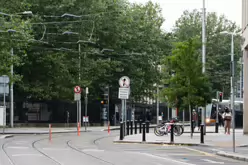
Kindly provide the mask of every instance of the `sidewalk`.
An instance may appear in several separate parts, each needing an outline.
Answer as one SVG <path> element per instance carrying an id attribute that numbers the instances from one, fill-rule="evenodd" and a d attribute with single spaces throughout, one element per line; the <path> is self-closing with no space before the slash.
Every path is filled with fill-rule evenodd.
<path id="1" fill-rule="evenodd" d="M 5 128 L 4 133 L 7 134 L 48 134 L 49 132 L 49 128 L 41 128 L 30 127 L 26 128 Z M 51 128 L 53 134 L 54 133 L 73 133 L 77 132 L 77 128 L 72 128 L 73 127 L 69 128 Z M 87 131 L 92 131 L 92 129 L 97 130 L 101 130 L 101 128 L 99 127 L 95 128 L 91 127 L 87 127 Z M 80 132 L 85 132 L 85 128 L 83 127 L 81 127 Z M 0 129 L 0 135 L 3 132 L 1 128 Z M 102 129 L 104 128 L 103 126 Z"/>
<path id="2" fill-rule="evenodd" d="M 124 137 L 124 140 L 119 140 L 119 136 L 115 138 L 114 142 L 117 143 L 139 143 L 143 144 L 172 145 L 177 145 L 198 146 L 220 148 L 222 149 L 216 150 L 215 149 L 215 153 L 220 156 L 223 156 L 235 159 L 246 161 L 248 161 L 248 135 L 243 135 L 243 130 L 239 129 L 235 130 L 235 139 L 237 150 L 236 148 L 236 153 L 233 153 L 232 148 L 233 144 L 232 141 L 232 137 L 233 137 L 232 133 L 229 135 L 224 134 L 224 130 L 223 128 L 219 128 L 219 133 L 207 133 L 204 137 L 204 144 L 200 144 L 200 134 L 198 133 L 194 133 L 192 139 L 190 134 L 189 133 L 185 133 L 180 136 L 174 136 L 174 143 L 170 143 L 170 133 L 169 135 L 161 136 L 157 136 L 153 133 L 153 129 L 149 131 L 151 132 L 146 134 L 146 141 L 142 143 L 142 134 L 131 135 L 129 136 Z M 209 127 L 211 126 L 207 127 L 207 132 L 211 131 L 211 132 L 216 128 L 214 127 Z"/>

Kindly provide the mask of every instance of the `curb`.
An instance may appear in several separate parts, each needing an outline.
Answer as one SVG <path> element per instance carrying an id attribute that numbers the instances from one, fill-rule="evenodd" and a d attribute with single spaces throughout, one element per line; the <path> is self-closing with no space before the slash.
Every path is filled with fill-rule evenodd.
<path id="1" fill-rule="evenodd" d="M 216 155 L 229 158 L 242 161 L 248 162 L 248 157 L 247 157 L 233 153 L 229 153 L 222 151 L 220 151 L 216 153 Z"/>
<path id="2" fill-rule="evenodd" d="M 1 135 L 3 136 L 2 139 L 5 139 L 14 137 L 14 135 Z M 0 137 L 0 139 L 1 139 L 1 138 Z"/>
<path id="3" fill-rule="evenodd" d="M 40 135 L 49 134 L 49 132 L 8 132 L 8 134 L 19 135 L 23 135 L 36 134 Z M 72 133 L 77 133 L 77 131 L 68 131 L 66 132 L 52 132 L 52 134 L 62 134 L 65 133 L 63 134 Z M 88 130 L 86 131 L 79 131 L 82 132 L 92 132 L 92 130 Z"/>
<path id="4" fill-rule="evenodd" d="M 179 143 L 173 142 L 175 143 L 165 142 L 145 142 L 135 141 L 137 142 L 133 141 L 125 141 L 117 140 L 112 142 L 115 142 L 113 143 L 120 144 L 146 144 L 153 145 L 151 144 L 155 145 L 153 144 L 158 145 L 164 145 L 179 146 L 201 146 L 208 147 L 212 147 L 212 146 L 204 144 L 190 143 Z"/>

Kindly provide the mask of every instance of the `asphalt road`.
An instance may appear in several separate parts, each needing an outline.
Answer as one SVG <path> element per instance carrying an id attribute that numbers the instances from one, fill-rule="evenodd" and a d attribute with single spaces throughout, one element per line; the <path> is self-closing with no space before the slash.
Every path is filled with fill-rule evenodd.
<path id="1" fill-rule="evenodd" d="M 247 163 L 216 156 L 210 153 L 210 150 L 200 151 L 201 149 L 193 147 L 167 146 L 154 145 L 136 144 L 114 144 L 112 141 L 119 132 L 111 132 L 111 136 L 106 133 L 108 132 L 95 131 L 93 132 L 82 132 L 80 138 L 75 133 L 71 134 L 61 134 L 53 135 L 51 143 L 48 139 L 47 135 L 21 135 L 8 139 L 0 139 L 0 143 L 1 147 L 0 152 L 0 165 L 83 165 L 125 165 L 129 164 L 142 165 L 163 165 L 167 163 L 171 165 L 205 165 L 220 164 L 233 165 L 237 164 L 242 165 L 247 165 Z"/>

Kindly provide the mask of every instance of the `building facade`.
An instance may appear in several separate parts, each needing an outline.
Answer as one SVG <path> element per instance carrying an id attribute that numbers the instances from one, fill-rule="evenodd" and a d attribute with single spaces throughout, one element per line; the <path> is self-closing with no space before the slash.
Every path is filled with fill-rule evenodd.
<path id="1" fill-rule="evenodd" d="M 244 134 L 248 134 L 248 26 L 248 0 L 242 0 L 242 32 L 243 42 L 242 46 L 243 56 L 244 67 L 243 65 L 244 83 L 243 100 L 244 100 L 243 115 L 243 124 Z"/>

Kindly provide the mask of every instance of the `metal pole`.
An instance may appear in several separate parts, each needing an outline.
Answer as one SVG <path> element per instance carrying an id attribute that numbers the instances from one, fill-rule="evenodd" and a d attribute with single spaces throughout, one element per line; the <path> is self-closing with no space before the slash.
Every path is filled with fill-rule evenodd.
<path id="1" fill-rule="evenodd" d="M 124 105 L 124 101 L 122 98 L 121 102 L 122 108 L 122 122 L 124 125 L 123 134 L 125 137 L 125 117 L 124 116 L 125 112 L 124 108 L 125 109 Z"/>
<path id="2" fill-rule="evenodd" d="M 78 48 L 79 50 L 78 49 L 79 53 L 79 73 L 78 77 L 80 85 L 79 83 L 80 86 L 81 82 L 80 84 L 81 78 L 81 46 L 79 42 Z M 78 105 L 79 103 L 79 118 L 78 123 L 79 121 L 79 125 L 81 128 L 81 117 L 82 119 L 81 113 L 82 115 L 81 110 L 81 96 Z"/>
<path id="3" fill-rule="evenodd" d="M 124 115 L 125 127 L 124 127 L 126 130 L 127 126 L 126 128 L 127 124 L 127 113 L 126 104 L 126 100 L 124 100 Z"/>
<path id="4" fill-rule="evenodd" d="M 170 118 L 169 116 L 170 114 L 169 109 L 170 111 L 169 104 L 167 102 L 167 114 L 168 112 L 167 116 L 167 120 L 171 119 Z"/>
<path id="5" fill-rule="evenodd" d="M 77 125 L 79 121 L 79 116 L 78 118 L 79 114 L 78 116 L 79 112 L 79 102 L 78 104 L 79 101 L 77 99 Z"/>
<path id="6" fill-rule="evenodd" d="M 108 112 L 108 124 L 110 121 L 109 108 L 109 85 L 108 88 L 108 102 L 107 106 L 108 104 L 108 110 L 107 108 Z"/>
<path id="7" fill-rule="evenodd" d="M 6 116 L 5 118 L 6 110 L 6 102 L 5 98 L 6 88 L 6 81 L 5 83 L 6 79 L 6 76 L 4 76 L 4 98 L 3 102 L 5 102 L 3 104 L 4 108 L 3 121 L 4 121 L 3 124 L 3 135 L 5 131 L 5 120 Z"/>
<path id="8" fill-rule="evenodd" d="M 206 35 L 205 37 L 206 31 L 205 27 L 206 25 L 206 21 L 205 23 L 206 17 L 205 19 L 206 15 L 205 0 L 203 0 L 202 19 L 202 73 L 205 73 L 205 69 L 206 55 L 205 57 L 206 53 Z M 201 113 L 202 117 L 201 115 L 202 119 L 202 123 L 205 127 L 204 128 L 204 132 L 206 132 L 205 117 L 206 117 L 205 114 L 205 107 L 203 107 L 202 110 L 202 115 Z"/>
<path id="9" fill-rule="evenodd" d="M 232 33 L 231 46 L 231 62 L 232 66 L 231 70 L 232 68 L 231 84 L 231 107 L 233 116 L 232 119 L 233 135 L 233 152 L 235 152 L 235 116 L 234 101 L 235 97 L 234 99 L 234 79 L 235 75 L 234 70 L 234 33 Z"/>
<path id="10" fill-rule="evenodd" d="M 11 101 L 10 110 L 10 125 L 12 129 L 14 126 L 14 101 L 13 86 L 13 81 L 11 81 L 10 94 L 10 103 Z M 11 75 L 13 78 L 13 62 L 11 65 Z M 11 54 L 12 58 L 14 54 L 13 52 L 13 48 L 11 48 Z"/>
<path id="11" fill-rule="evenodd" d="M 157 126 L 159 123 L 159 86 L 157 84 Z"/>
<path id="12" fill-rule="evenodd" d="M 87 107 L 88 101 L 87 94 L 86 92 L 85 101 L 85 119 L 87 116 Z M 85 131 L 87 131 L 87 122 L 85 120 Z"/>

